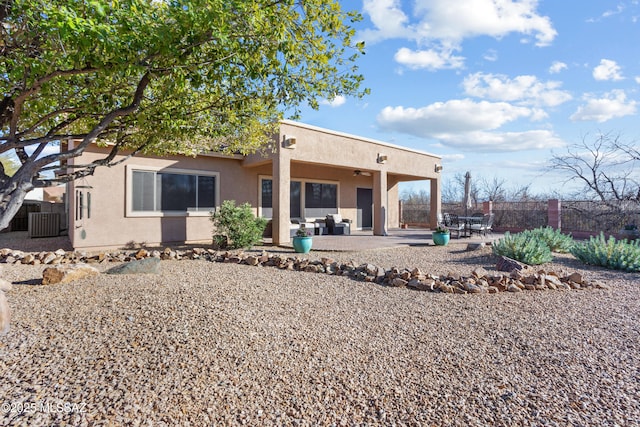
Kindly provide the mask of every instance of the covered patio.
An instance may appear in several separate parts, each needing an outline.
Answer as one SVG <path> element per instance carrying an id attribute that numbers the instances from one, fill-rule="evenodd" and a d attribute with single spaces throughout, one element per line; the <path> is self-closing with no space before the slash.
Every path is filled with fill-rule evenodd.
<path id="1" fill-rule="evenodd" d="M 298 219 L 307 223 L 324 220 L 327 214 L 337 214 L 352 221 L 351 231 L 370 231 L 372 236 L 384 236 L 400 224 L 398 204 L 399 183 L 410 181 L 429 181 L 431 200 L 429 224 L 435 229 L 440 208 L 441 190 L 441 157 L 417 150 L 295 122 L 284 120 L 281 124 L 274 151 L 266 154 L 249 156 L 241 163 L 246 170 L 270 171 L 269 175 L 258 171 L 260 181 L 258 215 L 272 220 L 272 241 L 274 245 L 284 245 L 291 241 L 291 220 Z"/>

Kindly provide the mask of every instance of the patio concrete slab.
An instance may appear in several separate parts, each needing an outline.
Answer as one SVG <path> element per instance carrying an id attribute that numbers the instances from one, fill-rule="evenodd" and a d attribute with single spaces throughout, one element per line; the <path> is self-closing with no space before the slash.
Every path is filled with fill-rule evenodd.
<path id="1" fill-rule="evenodd" d="M 408 246 L 434 246 L 430 229 L 408 228 L 410 229 L 394 229 L 389 231 L 387 236 L 374 236 L 371 231 L 356 231 L 349 235 L 332 235 L 314 236 L 312 250 L 323 251 L 362 251 L 378 249 Z M 456 238 L 450 238 L 450 245 L 463 245 L 466 247 L 467 243 L 489 242 L 502 238 L 502 234 L 496 233 L 491 234 L 493 235 Z M 285 248 L 292 248 L 292 243 L 290 242 L 279 246 Z"/>

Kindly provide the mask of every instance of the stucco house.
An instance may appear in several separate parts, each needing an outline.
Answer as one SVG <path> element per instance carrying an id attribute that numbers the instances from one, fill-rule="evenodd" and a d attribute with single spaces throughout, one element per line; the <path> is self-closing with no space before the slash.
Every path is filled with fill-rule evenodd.
<path id="1" fill-rule="evenodd" d="M 322 220 L 329 214 L 336 214 L 351 220 L 351 230 L 370 229 L 377 235 L 385 235 L 388 229 L 399 227 L 398 184 L 403 181 L 430 180 L 432 225 L 436 224 L 436 214 L 440 209 L 440 156 L 291 121 L 281 121 L 279 135 L 274 136 L 277 149 L 248 156 L 205 154 L 196 157 L 178 156 L 157 157 L 136 156 L 114 167 L 97 168 L 94 175 L 68 184 L 69 234 L 73 248 L 89 250 L 124 246 L 128 243 L 158 244 L 211 241 L 212 230 L 209 214 L 225 200 L 235 200 L 237 204 L 248 202 L 254 207 L 257 215 L 271 219 L 272 242 L 276 245 L 290 242 L 292 222 Z M 105 156 L 106 149 L 92 146 L 80 157 L 69 162 L 84 165 Z"/>

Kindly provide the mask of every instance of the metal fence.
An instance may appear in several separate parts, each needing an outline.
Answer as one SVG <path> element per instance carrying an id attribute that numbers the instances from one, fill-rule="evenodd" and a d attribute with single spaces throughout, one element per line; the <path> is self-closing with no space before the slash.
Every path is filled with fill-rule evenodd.
<path id="1" fill-rule="evenodd" d="M 402 213 L 401 222 L 405 224 L 418 225 L 425 225 L 429 223 L 430 204 L 414 204 L 402 203 L 401 211 Z"/>
<path id="2" fill-rule="evenodd" d="M 547 226 L 549 222 L 548 213 L 548 201 L 526 201 L 524 202 L 507 202 L 493 203 L 493 213 L 495 214 L 494 223 L 494 228 L 499 229 L 518 229 L 525 228 L 532 229 Z"/>
<path id="3" fill-rule="evenodd" d="M 561 229 L 566 232 L 613 233 L 623 229 L 628 225 L 633 224 L 640 227 L 640 206 L 623 202 L 606 204 L 601 202 L 589 201 L 562 201 L 561 203 Z M 498 230 L 517 230 L 530 229 L 547 226 L 549 222 L 549 201 L 525 201 L 523 202 L 493 202 L 492 211 L 495 215 L 494 222 L 494 228 Z M 401 221 L 406 224 L 415 225 L 429 225 L 430 204 L 413 204 L 403 203 Z M 482 205 L 466 210 L 461 203 L 442 203 L 442 211 L 460 215 L 471 214 L 475 212 L 482 212 Z"/>
<path id="4" fill-rule="evenodd" d="M 605 204 L 601 202 L 587 201 L 562 201 L 562 230 L 567 231 L 616 232 L 631 224 L 640 225 L 640 209 L 636 206 L 630 206 L 625 203 Z"/>

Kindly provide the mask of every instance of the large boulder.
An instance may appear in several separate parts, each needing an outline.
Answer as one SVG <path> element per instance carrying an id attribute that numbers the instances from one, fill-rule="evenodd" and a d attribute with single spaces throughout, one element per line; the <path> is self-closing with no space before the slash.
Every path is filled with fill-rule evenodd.
<path id="1" fill-rule="evenodd" d="M 125 263 L 117 266 L 110 269 L 105 273 L 109 274 L 158 274 L 161 260 L 158 258 L 151 257 Z"/>
<path id="2" fill-rule="evenodd" d="M 505 256 L 500 256 L 496 264 L 496 268 L 498 271 L 511 272 L 518 270 L 527 270 L 528 266 L 527 265 Z"/>
<path id="3" fill-rule="evenodd" d="M 100 274 L 99 270 L 91 266 L 84 264 L 65 264 L 63 265 L 57 265 L 53 267 L 46 268 L 43 272 L 43 277 L 42 284 L 45 285 L 69 283 L 83 278 L 95 276 Z"/>
<path id="4" fill-rule="evenodd" d="M 0 291 L 2 291 L 6 292 L 11 291 L 13 286 L 12 285 L 10 282 L 4 279 L 0 278 Z"/>

